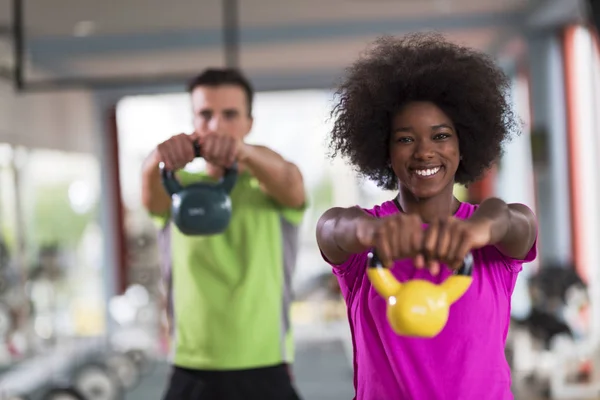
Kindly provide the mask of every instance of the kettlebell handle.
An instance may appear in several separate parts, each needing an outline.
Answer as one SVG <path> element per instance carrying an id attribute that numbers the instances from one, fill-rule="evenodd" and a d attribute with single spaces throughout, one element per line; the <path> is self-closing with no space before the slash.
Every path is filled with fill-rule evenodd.
<path id="1" fill-rule="evenodd" d="M 200 144 L 196 141 L 194 141 L 193 144 L 195 158 L 199 158 L 202 157 L 201 153 L 201 149 Z"/>
<path id="2" fill-rule="evenodd" d="M 454 271 L 454 275 L 472 276 L 473 267 L 474 263 L 473 256 L 470 251 L 464 258 L 462 266 L 458 270 Z M 369 264 L 369 268 L 384 268 L 382 262 L 376 254 L 374 250 L 373 250 L 368 253 Z"/>
<path id="3" fill-rule="evenodd" d="M 162 161 L 159 166 L 161 172 L 163 183 L 167 191 L 171 195 L 180 191 L 182 187 L 176 178 L 174 171 L 166 169 Z M 199 142 L 195 141 L 193 142 L 194 154 L 195 158 L 201 157 Z"/>
<path id="4" fill-rule="evenodd" d="M 171 196 L 176 193 L 182 190 L 183 186 L 179 182 L 175 176 L 175 172 L 164 167 L 164 163 L 161 162 L 159 166 L 160 168 L 164 187 Z M 236 180 L 237 174 L 237 162 L 231 167 L 225 169 L 225 172 L 221 182 L 212 185 L 219 186 L 228 193 L 232 190 Z M 200 144 L 194 140 L 193 145 L 195 158 L 200 158 L 202 157 Z M 206 183 L 202 183 L 202 185 L 206 185 Z"/>

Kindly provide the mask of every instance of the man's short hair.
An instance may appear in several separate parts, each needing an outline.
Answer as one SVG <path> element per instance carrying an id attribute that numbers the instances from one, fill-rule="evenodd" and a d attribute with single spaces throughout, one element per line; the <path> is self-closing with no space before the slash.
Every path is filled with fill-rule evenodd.
<path id="1" fill-rule="evenodd" d="M 208 68 L 188 82 L 187 89 L 190 94 L 197 88 L 202 86 L 215 87 L 225 85 L 233 85 L 238 86 L 243 90 L 246 95 L 248 107 L 248 112 L 251 117 L 252 111 L 254 92 L 252 85 L 249 81 L 239 70 L 232 68 Z"/>

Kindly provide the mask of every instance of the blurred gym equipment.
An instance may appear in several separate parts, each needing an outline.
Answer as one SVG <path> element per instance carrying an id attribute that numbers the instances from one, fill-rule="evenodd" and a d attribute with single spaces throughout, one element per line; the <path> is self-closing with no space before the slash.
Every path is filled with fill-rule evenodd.
<path id="1" fill-rule="evenodd" d="M 89 400 L 75 389 L 71 388 L 55 388 L 50 390 L 43 396 L 42 400 Z"/>
<path id="2" fill-rule="evenodd" d="M 592 348 L 586 344 L 588 339 L 586 328 L 580 325 L 582 311 L 589 305 L 588 288 L 577 274 L 572 265 L 545 265 L 529 279 L 528 284 L 532 304 L 530 314 L 522 319 L 513 318 L 507 341 L 506 352 L 513 374 L 513 380 L 516 384 L 544 397 L 553 399 L 594 398 L 600 389 L 595 387 L 586 371 L 587 362 L 596 357 Z"/>
<path id="3" fill-rule="evenodd" d="M 139 373 L 143 376 L 145 376 L 152 372 L 153 368 L 155 364 L 149 357 L 145 352 L 139 349 L 133 349 L 125 352 L 126 355 L 134 362 L 138 369 Z"/>
<path id="4" fill-rule="evenodd" d="M 79 368 L 75 375 L 73 382 L 74 387 L 80 392 L 85 400 L 119 400 L 123 398 L 124 392 L 117 372 L 112 371 L 105 365 L 97 363 L 90 363 Z"/>
<path id="5" fill-rule="evenodd" d="M 133 389 L 139 384 L 141 377 L 141 372 L 139 367 L 135 360 L 127 354 L 117 353 L 107 356 L 106 363 L 108 369 L 113 371 L 119 380 L 120 384 L 124 389 L 129 390 Z"/>

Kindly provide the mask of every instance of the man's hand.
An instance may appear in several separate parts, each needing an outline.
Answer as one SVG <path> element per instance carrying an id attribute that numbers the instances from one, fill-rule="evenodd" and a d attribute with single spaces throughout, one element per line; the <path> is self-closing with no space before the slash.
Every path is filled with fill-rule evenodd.
<path id="1" fill-rule="evenodd" d="M 243 161 L 245 144 L 242 140 L 228 136 L 222 135 L 208 135 L 199 140 L 200 150 L 201 155 L 207 162 L 216 166 L 229 168 L 236 162 Z"/>
<path id="2" fill-rule="evenodd" d="M 182 133 L 171 137 L 157 146 L 155 152 L 155 162 L 164 162 L 165 166 L 168 170 L 177 170 L 181 169 L 195 158 L 194 149 L 194 140 L 196 140 L 195 136 Z"/>
<path id="3" fill-rule="evenodd" d="M 293 208 L 301 207 L 305 202 L 305 192 L 302 175 L 297 166 L 287 161 L 278 153 L 264 146 L 246 144 L 240 139 L 216 135 L 207 135 L 199 142 L 201 155 L 212 165 L 222 168 L 230 168 L 235 161 L 239 162 L 241 168 L 248 171 L 260 182 L 260 189 L 282 206 Z"/>
<path id="4" fill-rule="evenodd" d="M 163 186 L 159 166 L 162 161 L 167 170 L 175 171 L 183 168 L 195 158 L 194 141 L 198 139 L 195 134 L 190 135 L 182 133 L 171 137 L 157 146 L 149 155 L 144 162 L 142 170 L 142 203 L 149 212 L 156 215 L 163 215 L 169 211 L 171 207 L 171 198 L 165 190 Z"/>

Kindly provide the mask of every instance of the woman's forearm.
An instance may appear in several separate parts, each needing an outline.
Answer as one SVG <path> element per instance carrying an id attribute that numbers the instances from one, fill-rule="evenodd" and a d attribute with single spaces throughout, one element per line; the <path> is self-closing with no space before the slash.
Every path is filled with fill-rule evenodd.
<path id="1" fill-rule="evenodd" d="M 512 204 L 508 204 L 500 199 L 494 198 L 490 198 L 481 203 L 477 210 L 470 219 L 471 222 L 489 224 L 490 234 L 490 244 L 494 245 L 504 254 L 510 257 L 519 259 L 525 257 L 533 245 L 537 236 L 537 223 L 535 216 L 529 208 L 524 205 L 516 203 Z"/>
<path id="2" fill-rule="evenodd" d="M 361 243 L 360 236 L 360 226 L 363 222 L 376 219 L 357 207 L 351 207 L 349 208 L 333 208 L 324 213 L 317 225 L 317 241 L 320 249 L 329 260 L 335 263 L 341 263 L 347 259 L 350 255 L 360 253 L 368 249 Z"/>

